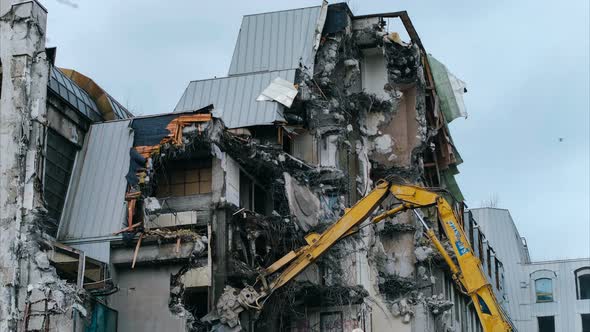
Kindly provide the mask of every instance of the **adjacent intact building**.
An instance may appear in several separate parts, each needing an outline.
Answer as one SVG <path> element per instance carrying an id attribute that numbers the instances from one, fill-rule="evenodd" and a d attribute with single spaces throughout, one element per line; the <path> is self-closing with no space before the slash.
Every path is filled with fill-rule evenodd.
<path id="1" fill-rule="evenodd" d="M 496 249 L 494 256 L 502 261 L 504 268 L 503 276 L 504 284 L 504 305 L 519 331 L 535 331 L 544 332 L 561 331 L 584 332 L 590 331 L 590 258 L 586 258 L 535 262 L 531 261 L 525 238 L 521 237 L 508 210 L 493 208 L 470 209 L 481 230 L 485 233 L 488 240 Z"/>

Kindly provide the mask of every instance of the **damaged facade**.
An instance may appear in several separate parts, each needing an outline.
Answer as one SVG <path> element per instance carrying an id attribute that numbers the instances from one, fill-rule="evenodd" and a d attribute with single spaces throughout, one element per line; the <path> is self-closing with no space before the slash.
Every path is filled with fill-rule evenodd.
<path id="1" fill-rule="evenodd" d="M 90 79 L 75 71 L 54 68 L 44 47 L 44 9 L 35 1 L 2 9 L 1 29 L 14 30 L 12 44 L 24 34 L 17 29 L 33 29 L 24 38 L 27 51 L 2 49 L 2 234 L 3 247 L 18 238 L 1 256 L 3 289 L 0 330 L 12 330 L 21 325 L 30 330 L 119 330 L 208 331 L 212 324 L 201 319 L 214 308 L 227 286 L 239 288 L 255 282 L 259 271 L 305 243 L 305 234 L 323 231 L 384 178 L 447 189 L 458 210 L 463 212 L 463 198 L 454 178 L 461 160 L 446 124 L 465 113 L 462 97 L 466 87 L 425 50 L 406 12 L 354 16 L 345 3 L 244 16 L 227 77 L 190 82 L 172 113 L 135 118 Z M 240 317 L 221 317 L 246 331 L 452 331 L 481 331 L 473 305 L 456 289 L 445 263 L 431 246 L 414 214 L 406 213 L 364 229 L 339 243 L 295 279 L 271 296 L 260 313 L 246 312 Z M 503 297 L 501 262 L 497 260 L 487 273 L 499 299 Z M 411 39 L 405 41 L 385 23 L 399 19 Z M 52 166 L 64 171 L 59 179 L 49 174 Z M 483 247 L 476 252 L 483 259 L 493 248 Z M 63 158 L 53 162 L 50 154 L 56 149 Z M 33 329 L 29 315 L 42 325 Z M 26 264 L 15 269 L 10 261 Z M 5 151 L 5 141 L 16 143 Z M 34 271 L 32 276 L 23 276 L 23 271 Z M 437 221 L 429 225 L 438 231 Z M 6 125 L 5 118 L 18 126 Z"/>
<path id="2" fill-rule="evenodd" d="M 88 293 L 94 282 L 104 280 L 107 269 L 104 262 L 85 256 L 83 252 L 56 241 L 57 230 L 75 166 L 82 157 L 80 150 L 85 143 L 90 126 L 95 122 L 131 117 L 130 113 L 90 79 L 74 71 L 54 67 L 56 49 L 45 49 L 46 11 L 37 1 L 4 1 L 0 2 L 0 194 L 0 331 L 56 331 L 83 330 L 85 325 L 92 324 L 93 312 L 108 311 L 105 301 Z"/>

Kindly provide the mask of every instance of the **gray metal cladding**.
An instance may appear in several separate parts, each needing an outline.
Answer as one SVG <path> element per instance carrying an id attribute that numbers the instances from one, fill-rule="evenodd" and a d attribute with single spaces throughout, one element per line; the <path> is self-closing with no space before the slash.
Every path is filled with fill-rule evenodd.
<path id="1" fill-rule="evenodd" d="M 196 81 L 190 82 L 173 112 L 181 112 L 197 110 L 208 105 L 213 104 L 216 111 L 221 112 L 221 117 L 228 129 L 258 125 L 268 125 L 278 121 L 284 121 L 282 112 L 283 106 L 273 101 L 255 101 L 260 94 L 276 77 L 280 77 L 291 82 L 295 80 L 296 69 L 289 70 L 257 73 Z"/>
<path id="2" fill-rule="evenodd" d="M 230 66 L 229 75 L 233 75 L 263 71 L 269 71 L 299 68 L 300 61 L 307 66 L 313 66 L 314 54 L 313 46 L 316 28 L 321 12 L 321 6 L 305 8 L 244 16 Z"/>
<path id="3" fill-rule="evenodd" d="M 84 239 L 111 236 L 113 232 L 122 228 L 125 217 L 125 195 L 127 183 L 125 177 L 129 169 L 130 157 L 130 152 L 133 142 L 133 133 L 129 126 L 130 120 L 123 120 L 96 124 L 92 125 L 82 150 L 78 156 L 76 169 L 72 177 L 60 226 L 59 235 L 59 240 L 72 239 Z"/>

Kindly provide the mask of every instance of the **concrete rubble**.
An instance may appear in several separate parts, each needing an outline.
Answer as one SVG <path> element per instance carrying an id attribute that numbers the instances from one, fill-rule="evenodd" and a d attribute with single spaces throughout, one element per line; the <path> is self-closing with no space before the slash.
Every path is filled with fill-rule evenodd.
<path id="1" fill-rule="evenodd" d="M 213 327 L 221 331 L 315 331 L 378 331 L 393 327 L 406 331 L 443 331 L 423 326 L 457 326 L 445 318 L 455 306 L 448 270 L 430 245 L 414 215 L 404 213 L 363 229 L 338 243 L 292 281 L 259 304 L 253 285 L 261 281 L 260 272 L 288 253 L 305 245 L 305 234 L 324 232 L 383 178 L 458 191 L 453 176 L 460 161 L 440 109 L 427 55 L 405 12 L 355 17 L 344 3 L 307 8 L 316 23 L 304 48 L 312 53 L 312 60 L 299 55 L 294 68 L 269 68 L 268 71 L 294 71 L 293 79 L 284 73 L 265 82 L 249 98 L 259 107 L 278 107 L 275 122 L 230 127 L 232 110 L 216 105 L 213 100 L 199 101 L 201 106 L 166 114 L 128 119 L 129 115 L 87 122 L 76 146 L 79 160 L 70 170 L 72 178 L 60 208 L 63 213 L 53 234 L 46 233 L 37 226 L 47 214 L 44 206 L 50 205 L 43 193 L 42 147 L 46 129 L 45 109 L 49 64 L 44 46 L 45 12 L 36 1 L 2 10 L 2 44 L 28 48 L 26 52 L 2 47 L 2 141 L 15 143 L 2 146 L 1 242 L 6 248 L 1 253 L 0 331 L 20 329 L 53 331 L 80 330 L 91 325 L 103 332 L 116 325 L 121 330 L 165 330 L 208 331 Z M 246 80 L 261 73 L 253 70 L 236 73 L 243 64 L 232 64 L 231 75 L 218 81 Z M 390 19 L 401 19 L 411 40 L 404 40 L 385 24 Z M 94 227 L 78 217 L 93 206 L 102 228 Z M 93 169 L 112 167 L 111 179 L 93 179 L 80 174 L 91 174 Z M 120 148 L 105 152 L 100 148 L 116 135 Z M 75 87 L 90 80 L 66 70 Z M 177 108 L 190 103 L 183 98 L 196 97 L 192 82 Z M 99 311 L 118 314 L 118 319 L 96 318 Z M 385 200 L 376 213 L 382 212 L 396 202 Z M 460 79 L 446 85 L 459 94 Z M 94 200 L 88 191 L 101 193 Z M 258 308 L 252 313 L 243 307 Z M 437 222 L 430 224 L 438 233 Z"/>

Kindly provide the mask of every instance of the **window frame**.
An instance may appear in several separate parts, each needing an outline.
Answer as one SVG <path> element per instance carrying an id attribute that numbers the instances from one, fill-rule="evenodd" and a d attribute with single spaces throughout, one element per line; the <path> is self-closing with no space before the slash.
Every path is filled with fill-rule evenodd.
<path id="1" fill-rule="evenodd" d="M 534 280 L 533 286 L 534 284 L 535 303 L 548 303 L 555 302 L 554 290 L 553 283 L 553 279 L 548 277 L 543 276 L 535 279 Z M 551 299 L 549 300 L 540 300 L 539 298 L 539 294 L 537 290 L 537 282 L 541 281 L 542 280 L 549 280 L 550 284 L 551 292 Z"/>
<path id="2" fill-rule="evenodd" d="M 586 278 L 590 278 L 590 266 L 585 266 L 575 270 L 574 273 L 576 289 L 576 299 L 579 300 L 590 300 L 590 296 L 583 298 L 582 297 L 580 283 L 580 277 L 585 276 L 589 276 Z M 589 296 L 590 294 L 590 290 L 588 290 Z"/>
<path id="3" fill-rule="evenodd" d="M 45 134 L 43 166 L 43 172 L 42 179 L 43 183 L 42 196 L 49 214 L 52 218 L 56 218 L 56 227 L 59 228 L 60 221 L 66 204 L 68 192 L 71 185 L 78 160 L 79 153 L 81 149 L 79 145 L 69 140 L 56 130 L 48 127 Z M 51 135 L 55 138 L 59 144 L 65 144 L 66 148 L 72 150 L 73 154 L 72 158 L 68 157 L 63 151 L 51 146 L 50 141 Z M 65 169 L 63 165 L 55 164 L 50 157 L 50 149 L 56 151 L 53 153 L 58 154 L 61 160 L 66 160 L 70 162 L 69 169 Z M 49 186 L 49 180 L 65 186 L 65 192 L 62 197 L 57 193 L 51 190 Z M 55 175 L 48 172 L 50 164 L 54 167 L 65 173 L 66 178 L 63 184 L 60 180 Z M 53 195 L 61 200 L 60 206 L 56 207 L 52 206 L 51 200 L 47 197 Z"/>
<path id="4" fill-rule="evenodd" d="M 554 315 L 549 315 L 547 316 L 537 316 L 537 331 L 542 332 L 540 328 L 540 322 L 543 320 L 549 319 L 552 321 L 553 327 L 553 332 L 557 331 L 555 329 L 556 326 L 555 317 Z"/>

